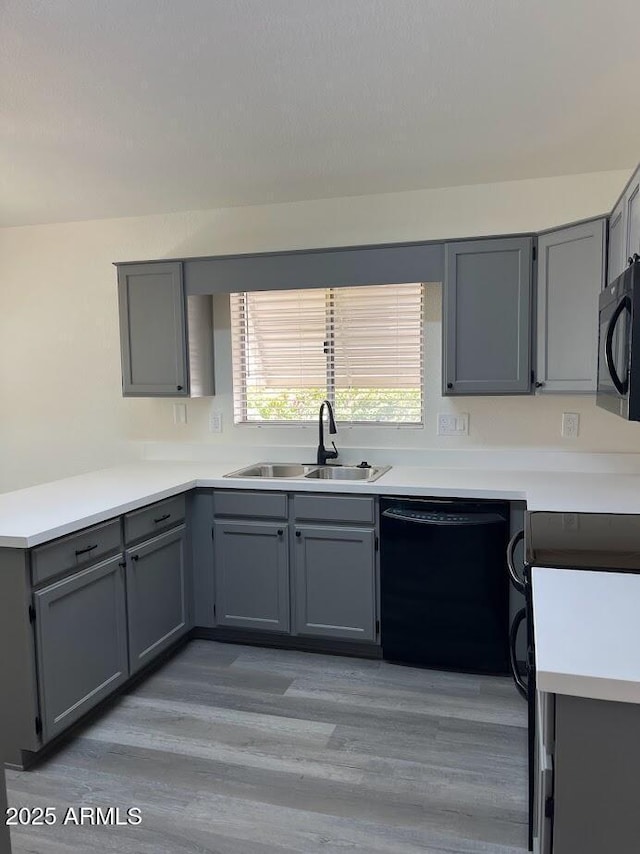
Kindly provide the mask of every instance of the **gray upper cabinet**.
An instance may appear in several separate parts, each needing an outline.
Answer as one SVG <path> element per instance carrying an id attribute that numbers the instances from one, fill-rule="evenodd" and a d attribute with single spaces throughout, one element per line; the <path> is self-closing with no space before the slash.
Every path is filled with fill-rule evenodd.
<path id="1" fill-rule="evenodd" d="M 299 634 L 367 641 L 373 641 L 376 636 L 375 624 L 376 606 L 375 538 L 374 531 L 355 528 L 333 528 L 309 525 L 296 527 L 294 541 L 294 577 L 296 596 L 296 630 Z"/>
<path id="2" fill-rule="evenodd" d="M 119 555 L 70 576 L 35 593 L 34 598 L 39 689 L 44 741 L 49 741 L 113 691 L 128 675 L 125 595 L 122 560 Z"/>
<path id="3" fill-rule="evenodd" d="M 622 198 L 613 210 L 609 220 L 609 237 L 608 260 L 607 283 L 608 285 L 624 270 L 625 240 L 624 217 L 624 206 Z"/>
<path id="4" fill-rule="evenodd" d="M 625 194 L 626 220 L 626 247 L 625 268 L 627 259 L 631 256 L 636 253 L 640 254 L 640 167 L 634 175 L 629 185 Z"/>
<path id="5" fill-rule="evenodd" d="M 446 244 L 443 309 L 443 395 L 506 394 L 525 394 L 531 390 L 531 312 L 532 278 L 532 237 L 504 239 L 486 239 Z"/>
<path id="6" fill-rule="evenodd" d="M 635 253 L 640 254 L 640 166 L 630 180 L 612 212 L 609 218 L 609 237 L 607 279 L 608 284 L 627 268 L 628 258 Z"/>
<path id="7" fill-rule="evenodd" d="M 129 550 L 126 554 L 127 592 L 130 670 L 133 674 L 187 632 L 188 626 L 185 544 L 185 526 L 182 525 Z"/>
<path id="8" fill-rule="evenodd" d="M 591 392 L 596 390 L 598 329 L 598 296 L 604 284 L 605 262 L 606 220 L 599 219 L 571 227 L 555 230 L 540 236 L 538 242 L 537 320 L 537 356 L 536 385 L 539 392 Z"/>
<path id="9" fill-rule="evenodd" d="M 118 282 L 123 382 L 123 395 L 128 396 L 188 396 L 186 341 L 185 304 L 181 263 L 149 263 L 118 268 Z"/>
<path id="10" fill-rule="evenodd" d="M 214 550 L 216 617 L 218 625 L 288 633 L 290 624 L 289 611 L 289 595 L 288 526 L 284 522 L 216 520 L 214 524 Z"/>

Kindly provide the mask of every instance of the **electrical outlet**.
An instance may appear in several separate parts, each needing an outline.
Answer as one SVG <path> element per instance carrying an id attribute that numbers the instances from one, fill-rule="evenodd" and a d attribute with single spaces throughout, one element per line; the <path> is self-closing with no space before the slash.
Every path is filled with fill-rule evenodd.
<path id="1" fill-rule="evenodd" d="M 438 435 L 451 436 L 464 436 L 469 434 L 469 413 L 463 413 L 453 414 L 447 413 L 438 413 Z"/>
<path id="2" fill-rule="evenodd" d="M 564 412 L 562 418 L 562 436 L 565 438 L 574 439 L 578 437 L 579 433 L 579 425 L 580 417 L 578 413 L 570 413 Z"/>
<path id="3" fill-rule="evenodd" d="M 210 432 L 215 433 L 222 433 L 222 412 L 211 412 L 209 418 L 209 426 Z"/>
<path id="4" fill-rule="evenodd" d="M 174 424 L 179 425 L 186 425 L 187 421 L 187 415 L 186 404 L 182 403 L 174 403 L 173 408 Z"/>

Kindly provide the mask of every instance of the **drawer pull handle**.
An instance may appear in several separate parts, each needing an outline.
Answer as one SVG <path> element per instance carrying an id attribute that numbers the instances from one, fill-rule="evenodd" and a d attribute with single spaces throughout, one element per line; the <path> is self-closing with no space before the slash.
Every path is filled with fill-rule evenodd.
<path id="1" fill-rule="evenodd" d="M 170 518 L 171 514 L 170 513 L 162 516 L 153 520 L 155 524 L 157 524 L 166 520 Z"/>
<path id="2" fill-rule="evenodd" d="M 98 548 L 98 544 L 96 544 L 87 547 L 83 549 L 76 549 L 75 551 L 75 555 L 78 556 L 88 553 Z"/>

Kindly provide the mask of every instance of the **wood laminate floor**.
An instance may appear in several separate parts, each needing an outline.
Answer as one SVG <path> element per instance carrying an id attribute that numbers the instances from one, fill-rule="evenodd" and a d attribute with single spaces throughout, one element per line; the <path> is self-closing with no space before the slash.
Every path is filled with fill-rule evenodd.
<path id="1" fill-rule="evenodd" d="M 55 806 L 58 823 L 52 827 L 20 827 L 11 832 L 15 854 L 48 854 L 118 852 L 129 854 L 345 854 L 355 852 L 370 854 L 523 854 L 526 850 L 526 707 L 508 679 L 453 674 L 402 667 L 383 662 L 195 641 L 32 772 L 6 772 L 11 806 Z M 61 826 L 67 807 L 140 807 L 143 821 L 139 826 Z"/>

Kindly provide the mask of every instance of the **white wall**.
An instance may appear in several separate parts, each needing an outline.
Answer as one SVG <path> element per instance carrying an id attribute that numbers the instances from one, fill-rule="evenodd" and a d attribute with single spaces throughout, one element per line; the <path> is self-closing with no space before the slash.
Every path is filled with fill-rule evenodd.
<path id="1" fill-rule="evenodd" d="M 212 401 L 189 401 L 187 426 L 174 426 L 172 401 L 123 400 L 120 395 L 120 372 L 114 261 L 470 236 L 536 230 L 603 213 L 611 207 L 629 174 L 622 171 L 495 184 L 380 195 L 0 230 L 0 490 L 6 490 L 116 463 L 138 453 L 130 440 L 165 440 L 216 443 L 314 445 L 315 432 L 299 428 L 233 428 L 225 340 L 229 328 L 219 313 L 217 342 L 220 394 Z M 424 449 L 443 447 L 561 447 L 569 450 L 640 451 L 640 427 L 596 410 L 592 397 L 440 399 L 440 314 L 439 287 L 428 288 L 426 335 L 427 421 L 423 430 L 373 429 L 341 431 L 341 446 L 414 447 Z M 471 413 L 471 435 L 463 440 L 435 436 L 435 413 L 455 409 Z M 570 443 L 560 438 L 560 418 L 564 409 L 582 413 L 580 439 Z M 211 407 L 223 413 L 225 429 L 221 436 L 210 434 L 206 425 Z"/>

